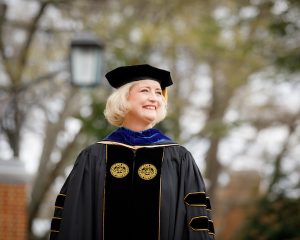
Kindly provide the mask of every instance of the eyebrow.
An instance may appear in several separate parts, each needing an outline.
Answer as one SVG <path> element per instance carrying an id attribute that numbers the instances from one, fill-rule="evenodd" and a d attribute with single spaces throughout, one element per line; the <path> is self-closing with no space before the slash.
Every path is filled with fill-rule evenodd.
<path id="1" fill-rule="evenodd" d="M 151 89 L 151 87 L 149 86 L 140 86 L 140 88 L 144 88 Z M 157 90 L 161 91 L 163 90 L 159 87 L 155 88 L 155 90 Z"/>

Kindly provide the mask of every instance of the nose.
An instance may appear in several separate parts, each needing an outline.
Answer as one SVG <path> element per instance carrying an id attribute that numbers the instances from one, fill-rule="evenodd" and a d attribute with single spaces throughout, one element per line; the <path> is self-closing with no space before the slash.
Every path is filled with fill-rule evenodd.
<path id="1" fill-rule="evenodd" d="M 151 102 L 155 102 L 159 101 L 159 97 L 157 96 L 156 92 L 151 92 L 150 96 L 149 94 L 149 99 Z"/>

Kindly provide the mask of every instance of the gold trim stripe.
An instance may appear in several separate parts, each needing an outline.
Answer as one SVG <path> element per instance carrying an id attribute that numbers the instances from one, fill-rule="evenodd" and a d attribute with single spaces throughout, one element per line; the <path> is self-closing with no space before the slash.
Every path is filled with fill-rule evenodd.
<path id="1" fill-rule="evenodd" d="M 180 145 L 176 143 L 172 144 L 168 144 L 154 145 L 149 145 L 133 146 L 117 142 L 109 141 L 98 141 L 100 142 L 96 142 L 100 144 L 111 145 L 117 145 L 127 147 L 135 150 L 141 148 L 154 148 L 159 147 L 172 146 L 176 146 Z"/>
<path id="2" fill-rule="evenodd" d="M 214 224 L 213 220 L 210 220 L 209 218 L 208 222 L 211 222 L 212 226 L 213 229 L 210 230 L 214 230 L 212 231 L 209 230 L 211 229 L 207 230 L 210 232 L 208 233 L 215 236 L 214 228 Z"/>
<path id="3" fill-rule="evenodd" d="M 104 182 L 103 199 L 102 217 L 102 234 L 103 240 L 105 239 L 104 231 L 105 229 L 104 230 L 105 220 L 105 203 L 106 205 L 105 200 L 106 196 L 105 195 L 106 193 L 105 192 L 106 186 L 105 188 L 106 182 L 106 174 L 107 174 L 105 170 Z M 105 162 L 107 166 L 107 157 L 108 151 L 108 147 L 106 144 L 105 149 Z"/>
<path id="4" fill-rule="evenodd" d="M 160 177 L 160 185 L 159 200 L 159 214 L 158 212 L 159 217 L 158 222 L 159 222 L 158 231 L 158 240 L 160 240 L 160 233 L 161 217 L 161 202 L 162 186 L 162 166 L 163 164 L 165 151 L 164 150 L 166 149 L 163 149 L 163 153 L 161 162 Z"/>

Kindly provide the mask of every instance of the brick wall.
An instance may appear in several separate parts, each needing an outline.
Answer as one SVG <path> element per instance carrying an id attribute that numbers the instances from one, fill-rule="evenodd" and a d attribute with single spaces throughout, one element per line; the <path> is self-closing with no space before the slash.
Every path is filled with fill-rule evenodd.
<path id="1" fill-rule="evenodd" d="M 0 240 L 25 240 L 27 236 L 27 206 L 26 179 L 26 175 L 24 170 L 24 166 L 19 162 L 13 161 L 0 161 Z"/>

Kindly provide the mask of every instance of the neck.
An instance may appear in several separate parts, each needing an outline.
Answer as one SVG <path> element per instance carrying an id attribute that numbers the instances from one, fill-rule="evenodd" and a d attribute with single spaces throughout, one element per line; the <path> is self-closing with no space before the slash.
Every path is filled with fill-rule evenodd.
<path id="1" fill-rule="evenodd" d="M 124 121 L 122 126 L 133 131 L 138 132 L 143 131 L 149 129 L 153 127 L 153 124 L 149 123 L 149 124 L 136 123 L 131 121 L 129 122 Z"/>

